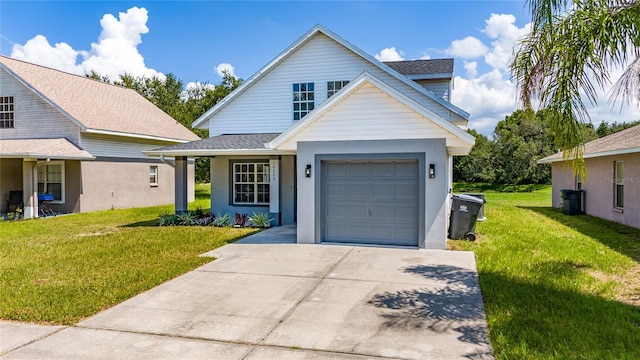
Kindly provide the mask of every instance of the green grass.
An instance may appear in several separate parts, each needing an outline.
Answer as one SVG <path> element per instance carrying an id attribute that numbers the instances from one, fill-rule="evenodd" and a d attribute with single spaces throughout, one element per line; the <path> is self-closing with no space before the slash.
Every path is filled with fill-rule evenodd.
<path id="1" fill-rule="evenodd" d="M 57 324 L 74 324 L 78 321 L 213 260 L 197 256 L 225 244 L 256 230 L 244 229 L 201 227 L 156 227 L 155 223 L 158 215 L 173 211 L 171 206 L 106 211 L 62 216 L 52 218 L 0 223 L 0 319 Z M 193 207 L 208 208 L 208 190 L 201 184 L 197 189 L 197 200 Z"/>
<path id="2" fill-rule="evenodd" d="M 478 223 L 477 230 L 479 237 L 475 243 L 463 241 L 450 241 L 451 248 L 475 251 L 493 349 L 498 359 L 640 359 L 640 265 L 640 230 L 588 216 L 566 216 L 558 209 L 550 208 L 551 199 L 550 186 L 536 191 L 520 193 L 488 193 L 485 214 L 489 221 Z"/>

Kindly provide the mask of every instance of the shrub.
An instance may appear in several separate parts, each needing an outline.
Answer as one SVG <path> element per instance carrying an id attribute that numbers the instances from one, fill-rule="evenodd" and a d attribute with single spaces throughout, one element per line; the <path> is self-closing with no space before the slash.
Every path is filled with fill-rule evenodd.
<path id="1" fill-rule="evenodd" d="M 173 226 L 177 224 L 178 220 L 177 216 L 174 214 L 161 214 L 158 220 L 158 225 L 161 226 Z"/>
<path id="2" fill-rule="evenodd" d="M 249 219 L 253 227 L 263 228 L 270 227 L 270 223 L 273 219 L 269 218 L 269 213 L 265 212 L 261 212 L 263 213 L 253 213 L 253 214 Z"/>
<path id="3" fill-rule="evenodd" d="M 222 214 L 218 213 L 218 214 L 215 218 L 212 223 L 213 226 L 222 227 L 229 227 L 233 226 L 233 220 L 232 220 L 230 215 L 225 213 L 226 214 Z"/>

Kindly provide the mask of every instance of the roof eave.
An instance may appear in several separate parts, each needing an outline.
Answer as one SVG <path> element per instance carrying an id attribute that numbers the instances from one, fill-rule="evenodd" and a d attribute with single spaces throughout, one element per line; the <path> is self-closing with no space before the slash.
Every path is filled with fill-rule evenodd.
<path id="1" fill-rule="evenodd" d="M 86 133 L 104 135 L 124 137 L 158 141 L 176 143 L 186 143 L 192 141 L 197 141 L 195 140 L 189 140 L 172 138 L 168 138 L 149 135 L 129 133 L 120 132 L 98 129 L 86 129 L 84 132 Z"/>
<path id="2" fill-rule="evenodd" d="M 93 156 L 82 156 L 68 155 L 70 156 L 62 155 L 52 155 L 32 153 L 12 153 L 10 154 L 0 154 L 0 158 L 5 159 L 23 159 L 27 158 L 36 159 L 61 160 L 94 160 L 97 158 Z"/>
<path id="3" fill-rule="evenodd" d="M 191 149 L 189 150 L 170 150 L 166 151 L 160 150 L 151 150 L 141 152 L 145 155 L 150 156 L 181 157 L 201 157 L 224 156 L 256 155 L 291 155 L 297 152 L 268 149 Z"/>
<path id="4" fill-rule="evenodd" d="M 585 159 L 601 157 L 610 156 L 629 154 L 636 153 L 640 153 L 640 147 L 634 147 L 632 148 L 618 149 L 614 150 L 598 152 L 584 154 L 583 157 Z M 548 157 L 537 161 L 537 164 L 543 164 L 573 160 L 576 158 L 574 157 L 567 158 L 561 157 L 560 158 L 554 157 L 552 158 Z"/>

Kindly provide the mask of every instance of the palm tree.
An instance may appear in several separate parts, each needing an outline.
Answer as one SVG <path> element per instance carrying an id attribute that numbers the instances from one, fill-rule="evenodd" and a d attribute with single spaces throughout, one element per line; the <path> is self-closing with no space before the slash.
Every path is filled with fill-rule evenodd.
<path id="1" fill-rule="evenodd" d="M 621 68 L 625 70 L 614 86 L 610 99 L 612 106 L 619 102 L 620 107 L 640 101 L 640 0 L 528 0 L 532 16 L 531 32 L 520 41 L 521 46 L 510 63 L 512 77 L 518 89 L 519 100 L 524 108 L 530 108 L 532 99 L 538 101 L 540 107 L 550 110 L 550 128 L 556 138 L 556 146 L 562 148 L 566 158 L 575 158 L 576 172 L 582 168 L 582 144 L 584 140 L 584 125 L 590 121 L 582 94 L 593 106 L 598 102 L 597 89 L 604 89 L 612 83 L 612 71 Z"/>

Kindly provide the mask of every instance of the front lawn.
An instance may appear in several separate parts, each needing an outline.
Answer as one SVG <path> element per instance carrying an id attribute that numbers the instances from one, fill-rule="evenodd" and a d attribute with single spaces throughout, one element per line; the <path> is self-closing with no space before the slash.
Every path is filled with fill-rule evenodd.
<path id="1" fill-rule="evenodd" d="M 487 193 L 486 216 L 489 221 L 478 223 L 478 242 L 449 241 L 450 248 L 475 251 L 481 287 L 484 298 L 493 349 L 498 359 L 640 359 L 640 230 L 635 229 L 588 216 L 566 216 L 558 209 L 550 208 L 551 198 L 549 187 L 530 192 L 520 193 Z"/>
<path id="2" fill-rule="evenodd" d="M 52 218 L 11 222 L 0 222 L 0 315 L 1 319 L 56 324 L 74 324 L 78 321 L 182 274 L 212 260 L 197 255 L 227 244 L 256 230 L 206 227 L 155 227 L 158 215 L 173 211 L 173 206 L 163 206 L 68 215 Z M 202 185 L 197 190 L 198 200 L 194 206 L 204 207 L 208 200 L 208 193 Z"/>

